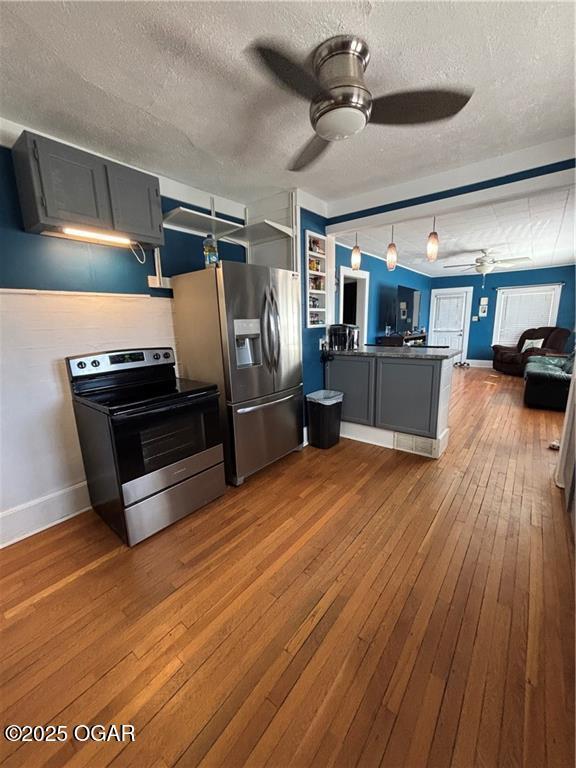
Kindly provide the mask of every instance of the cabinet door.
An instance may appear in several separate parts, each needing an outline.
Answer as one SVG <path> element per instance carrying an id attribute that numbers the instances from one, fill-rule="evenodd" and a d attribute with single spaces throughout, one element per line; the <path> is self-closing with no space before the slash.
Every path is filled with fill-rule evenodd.
<path id="1" fill-rule="evenodd" d="M 115 230 L 131 235 L 134 239 L 153 244 L 163 244 L 162 216 L 159 183 L 157 178 L 130 168 L 108 162 L 107 167 L 108 179 L 112 208 L 112 216 Z"/>
<path id="2" fill-rule="evenodd" d="M 326 382 L 327 388 L 343 392 L 342 420 L 367 425 L 374 425 L 374 395 L 375 373 L 375 358 L 363 356 L 337 356 L 326 366 Z"/>
<path id="3" fill-rule="evenodd" d="M 44 206 L 46 214 L 50 219 L 56 219 L 63 223 L 80 224 L 103 229 L 112 229 L 112 218 L 106 174 L 105 161 L 101 158 L 37 135 L 33 140 L 33 150 L 38 166 Z"/>
<path id="4" fill-rule="evenodd" d="M 428 437 L 436 437 L 441 361 L 409 360 L 377 358 L 377 379 L 375 426 L 381 428 Z"/>

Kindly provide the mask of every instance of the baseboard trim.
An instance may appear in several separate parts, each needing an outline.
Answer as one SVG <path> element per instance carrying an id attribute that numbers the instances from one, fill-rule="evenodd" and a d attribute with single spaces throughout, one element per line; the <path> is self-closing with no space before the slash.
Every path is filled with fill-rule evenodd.
<path id="1" fill-rule="evenodd" d="M 492 360 L 481 360 L 467 359 L 467 361 L 471 367 L 475 367 L 492 368 Z"/>
<path id="2" fill-rule="evenodd" d="M 0 549 L 42 531 L 84 512 L 91 508 L 88 494 L 87 483 L 84 481 L 0 512 Z"/>
<path id="3" fill-rule="evenodd" d="M 340 436 L 346 438 L 387 448 L 394 448 L 394 432 L 387 430 L 350 422 L 342 421 L 341 425 Z"/>

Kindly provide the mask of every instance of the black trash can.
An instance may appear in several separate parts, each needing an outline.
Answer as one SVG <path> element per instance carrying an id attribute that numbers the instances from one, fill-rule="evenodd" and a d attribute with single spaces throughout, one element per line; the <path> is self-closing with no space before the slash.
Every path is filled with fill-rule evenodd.
<path id="1" fill-rule="evenodd" d="M 308 423 L 308 441 L 310 445 L 319 448 L 326 449 L 338 444 L 340 433 L 343 393 L 331 390 L 319 390 L 307 395 Z"/>

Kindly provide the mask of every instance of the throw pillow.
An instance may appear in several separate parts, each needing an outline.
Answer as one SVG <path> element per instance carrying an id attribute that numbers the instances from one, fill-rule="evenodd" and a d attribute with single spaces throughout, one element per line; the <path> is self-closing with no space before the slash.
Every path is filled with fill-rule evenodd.
<path id="1" fill-rule="evenodd" d="M 529 339 L 525 340 L 521 351 L 523 354 L 526 350 L 534 348 L 541 348 L 543 344 L 544 339 L 543 338 L 539 339 Z"/>

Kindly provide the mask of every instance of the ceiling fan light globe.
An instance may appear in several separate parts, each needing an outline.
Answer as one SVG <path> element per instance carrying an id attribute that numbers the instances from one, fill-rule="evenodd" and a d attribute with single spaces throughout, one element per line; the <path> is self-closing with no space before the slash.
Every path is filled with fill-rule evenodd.
<path id="1" fill-rule="evenodd" d="M 328 141 L 336 141 L 348 138 L 362 131 L 366 125 L 367 119 L 363 111 L 357 108 L 342 106 L 330 110 L 319 116 L 314 125 L 315 132 L 322 138 Z"/>
<path id="2" fill-rule="evenodd" d="M 428 237 L 426 251 L 427 261 L 431 263 L 435 262 L 437 260 L 439 248 L 439 240 L 437 232 L 431 231 Z"/>
<path id="3" fill-rule="evenodd" d="M 490 263 L 480 262 L 475 265 L 475 270 L 480 274 L 485 275 L 491 273 L 495 267 L 495 263 Z"/>
<path id="4" fill-rule="evenodd" d="M 387 250 L 386 259 L 386 263 L 388 271 L 394 271 L 397 265 L 398 257 L 397 248 L 395 243 L 391 242 L 388 246 Z"/>

